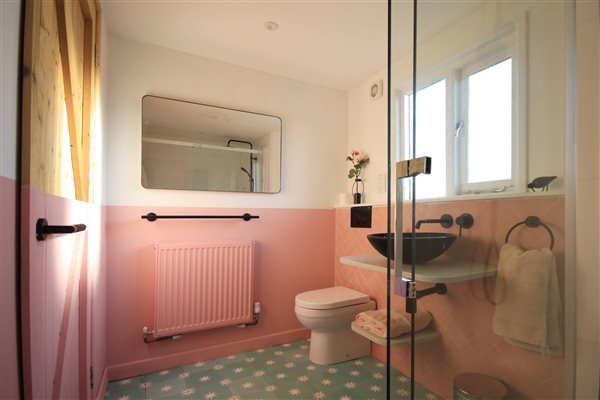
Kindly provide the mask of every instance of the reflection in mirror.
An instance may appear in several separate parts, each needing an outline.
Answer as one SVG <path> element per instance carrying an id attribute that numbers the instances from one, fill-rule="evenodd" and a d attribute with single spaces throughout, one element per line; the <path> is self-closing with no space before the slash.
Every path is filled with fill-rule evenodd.
<path id="1" fill-rule="evenodd" d="M 167 189 L 275 193 L 280 191 L 281 122 L 278 117 L 152 96 L 145 96 L 142 100 L 142 186 L 149 189 Z"/>

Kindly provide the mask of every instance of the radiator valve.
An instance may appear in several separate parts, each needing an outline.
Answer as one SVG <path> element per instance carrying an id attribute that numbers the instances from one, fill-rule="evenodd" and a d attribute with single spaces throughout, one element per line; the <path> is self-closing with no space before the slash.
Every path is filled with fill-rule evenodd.
<path id="1" fill-rule="evenodd" d="M 246 323 L 237 325 L 237 327 L 243 328 L 247 326 L 252 326 L 258 324 L 259 319 L 259 315 L 261 311 L 261 306 L 260 302 L 256 302 L 254 303 L 253 316 L 253 321 L 251 322 Z"/>

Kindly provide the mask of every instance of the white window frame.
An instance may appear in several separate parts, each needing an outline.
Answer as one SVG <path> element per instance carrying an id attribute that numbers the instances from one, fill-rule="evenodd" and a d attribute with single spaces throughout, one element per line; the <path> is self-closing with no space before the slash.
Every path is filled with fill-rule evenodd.
<path id="1" fill-rule="evenodd" d="M 527 191 L 527 165 L 526 161 L 527 151 L 527 66 L 526 31 L 527 13 L 516 21 L 508 25 L 493 36 L 459 56 L 424 73 L 419 74 L 418 90 L 444 79 L 446 80 L 446 194 L 445 199 L 468 195 L 504 193 L 523 193 Z M 457 125 L 464 117 L 464 108 L 467 103 L 460 103 L 461 88 L 461 77 L 487 68 L 507 59 L 511 57 L 513 74 L 512 86 L 512 159 L 511 168 L 512 176 L 510 180 L 466 184 L 466 163 L 461 154 L 467 154 L 458 146 L 466 146 L 466 141 L 456 135 Z M 409 150 L 404 147 L 405 135 L 412 135 L 404 130 L 405 121 L 404 108 L 405 96 L 412 94 L 412 84 L 406 83 L 397 88 L 395 95 L 396 107 L 396 154 L 399 160 L 403 159 Z M 413 192 L 408 184 L 404 189 L 408 192 L 404 196 L 406 201 Z M 435 159 L 433 163 L 435 169 Z"/>
<path id="2" fill-rule="evenodd" d="M 467 58 L 454 69 L 455 83 L 455 109 L 454 124 L 456 145 L 454 159 L 457 160 L 455 177 L 456 181 L 454 187 L 455 195 L 467 195 L 484 193 L 507 192 L 522 192 L 526 191 L 526 112 L 525 108 L 526 102 L 526 70 L 525 66 L 526 60 L 524 34 L 524 18 L 520 21 L 516 22 L 481 46 L 477 53 L 477 57 Z M 472 183 L 467 183 L 467 170 L 468 123 L 466 125 L 468 104 L 468 91 L 467 80 L 469 76 L 493 66 L 510 58 L 512 62 L 512 91 L 511 174 L 510 179 Z"/>
<path id="3" fill-rule="evenodd" d="M 446 141 L 445 145 L 446 157 L 446 179 L 445 196 L 453 193 L 455 169 L 454 154 L 454 141 L 448 133 L 452 128 L 452 122 L 454 114 L 454 102 L 453 97 L 454 77 L 451 70 L 447 68 L 441 68 L 420 77 L 421 81 L 418 87 L 417 92 L 440 81 L 445 80 L 446 94 Z M 412 124 L 409 120 L 409 130 L 405 132 L 404 127 L 407 121 L 404 111 L 406 104 L 405 100 L 406 96 L 412 95 L 414 92 L 405 85 L 396 92 L 396 100 L 398 107 L 396 111 L 397 115 L 396 120 L 400 122 L 397 132 L 399 132 L 399 140 L 397 140 L 397 154 L 399 160 L 408 158 L 412 158 L 412 154 L 408 154 L 411 148 L 412 138 Z M 412 179 L 408 179 L 401 182 L 404 184 L 404 200 L 411 200 L 412 192 Z M 433 164 L 432 168 L 439 168 L 433 159 Z M 404 144 L 408 136 L 408 147 Z"/>

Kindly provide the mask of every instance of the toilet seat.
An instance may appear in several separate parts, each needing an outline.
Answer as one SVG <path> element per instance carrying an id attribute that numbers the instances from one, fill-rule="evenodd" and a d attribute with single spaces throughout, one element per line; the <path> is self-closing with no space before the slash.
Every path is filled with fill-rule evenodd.
<path id="1" fill-rule="evenodd" d="M 305 309 L 318 310 L 326 310 L 333 309 L 361 304 L 369 302 L 370 300 L 369 296 L 365 294 L 349 288 L 341 286 L 315 290 L 301 293 L 296 296 L 295 301 L 296 307 L 300 307 Z"/>

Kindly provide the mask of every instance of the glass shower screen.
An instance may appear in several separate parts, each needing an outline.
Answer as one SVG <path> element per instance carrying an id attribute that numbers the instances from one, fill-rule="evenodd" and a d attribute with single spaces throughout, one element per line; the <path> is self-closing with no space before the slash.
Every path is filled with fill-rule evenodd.
<path id="1" fill-rule="evenodd" d="M 571 167 L 565 163 L 568 124 L 566 94 L 571 84 L 567 72 L 572 41 L 568 31 L 573 21 L 572 2 L 526 1 L 418 1 L 412 2 L 390 2 L 389 101 L 391 191 L 395 196 L 390 205 L 396 255 L 389 283 L 390 329 L 398 318 L 408 318 L 412 323 L 409 340 L 388 339 L 389 398 L 569 398 L 572 388 L 569 371 L 572 349 L 564 345 L 572 317 L 565 312 L 565 300 L 573 294 L 566 287 L 565 242 L 566 230 L 565 171 Z M 534 179 L 556 177 L 541 191 L 535 188 Z"/>

